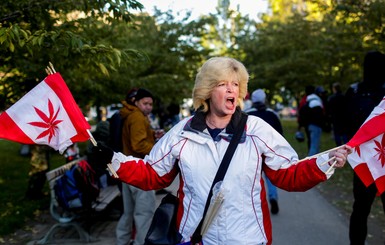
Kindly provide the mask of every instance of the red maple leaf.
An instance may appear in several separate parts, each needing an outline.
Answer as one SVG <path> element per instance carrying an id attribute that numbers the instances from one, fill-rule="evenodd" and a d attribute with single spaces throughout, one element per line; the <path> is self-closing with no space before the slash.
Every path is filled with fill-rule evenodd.
<path id="1" fill-rule="evenodd" d="M 361 154 L 360 145 L 356 145 L 358 146 L 354 147 L 354 149 L 357 153 L 360 158 L 361 156 Z"/>
<path id="2" fill-rule="evenodd" d="M 48 135 L 48 142 L 50 142 L 52 138 L 57 133 L 55 133 L 58 128 L 57 125 L 63 121 L 64 120 L 56 120 L 57 117 L 60 110 L 60 106 L 58 109 L 55 114 L 52 102 L 48 99 L 48 104 L 49 116 L 48 116 L 38 108 L 34 107 L 35 111 L 42 120 L 42 121 L 33 122 L 27 123 L 36 127 L 37 127 L 46 129 L 35 139 L 39 139 L 44 137 Z"/>
<path id="3" fill-rule="evenodd" d="M 381 162 L 382 167 L 384 167 L 385 163 L 385 133 L 382 138 L 381 143 L 375 140 L 374 141 L 376 147 L 373 149 L 377 151 L 377 154 L 374 156 L 378 156 L 378 158 L 377 160 Z"/>

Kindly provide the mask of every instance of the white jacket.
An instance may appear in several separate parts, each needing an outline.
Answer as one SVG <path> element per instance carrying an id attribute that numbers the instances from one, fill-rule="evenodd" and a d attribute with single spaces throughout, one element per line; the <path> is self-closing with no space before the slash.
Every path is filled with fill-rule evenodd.
<path id="1" fill-rule="evenodd" d="M 318 166 L 328 160 L 327 154 L 316 159 L 309 159 L 297 164 L 298 158 L 296 153 L 286 140 L 269 125 L 259 118 L 249 116 L 245 130 L 240 143 L 237 147 L 222 184 L 224 195 L 224 201 L 217 215 L 211 224 L 208 231 L 203 237 L 204 245 L 231 244 L 271 244 L 272 240 L 271 236 L 272 232 L 270 217 L 262 175 L 262 170 L 277 187 L 290 191 L 304 191 L 327 179 L 325 173 L 329 165 Z M 207 131 L 202 113 L 198 113 L 194 116 L 183 120 L 164 135 L 151 151 L 144 161 L 118 153 L 114 154 L 112 164 L 119 177 L 123 181 L 144 189 L 160 189 L 170 185 L 180 169 L 180 186 L 178 193 L 181 205 L 178 210 L 178 226 L 184 241 L 189 241 L 201 219 L 208 194 L 214 178 L 228 145 L 235 127 L 239 121 L 241 111 L 237 110 L 227 128 L 219 134 L 220 141 L 214 141 Z M 175 165 L 176 158 L 179 166 L 179 170 Z"/>

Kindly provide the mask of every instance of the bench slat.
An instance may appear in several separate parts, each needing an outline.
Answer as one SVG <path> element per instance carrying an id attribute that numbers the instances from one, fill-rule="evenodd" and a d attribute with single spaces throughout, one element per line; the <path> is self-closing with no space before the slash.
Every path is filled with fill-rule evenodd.
<path id="1" fill-rule="evenodd" d="M 117 185 L 111 185 L 113 186 L 108 186 L 102 189 L 97 200 L 94 203 L 92 207 L 95 211 L 103 211 L 106 207 L 109 204 L 117 197 L 120 195 L 120 191 Z"/>
<path id="2" fill-rule="evenodd" d="M 61 166 L 46 173 L 47 182 L 48 181 L 50 181 L 57 177 L 62 175 L 74 165 L 79 162 L 83 160 L 86 160 L 86 157 L 81 157 L 83 158 L 80 158 L 65 164 Z"/>

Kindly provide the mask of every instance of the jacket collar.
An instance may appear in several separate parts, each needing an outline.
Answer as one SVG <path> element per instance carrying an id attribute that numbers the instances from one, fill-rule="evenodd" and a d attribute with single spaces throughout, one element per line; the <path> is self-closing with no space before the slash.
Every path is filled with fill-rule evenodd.
<path id="1" fill-rule="evenodd" d="M 185 126 L 185 130 L 188 130 L 188 128 L 202 132 L 207 128 L 206 121 L 205 123 L 206 114 L 208 114 L 200 110 L 198 110 L 192 118 Z M 239 106 L 238 108 L 237 106 L 236 110 L 232 116 L 230 121 L 226 128 L 226 133 L 230 134 L 234 134 L 235 130 L 241 119 L 242 111 Z"/>

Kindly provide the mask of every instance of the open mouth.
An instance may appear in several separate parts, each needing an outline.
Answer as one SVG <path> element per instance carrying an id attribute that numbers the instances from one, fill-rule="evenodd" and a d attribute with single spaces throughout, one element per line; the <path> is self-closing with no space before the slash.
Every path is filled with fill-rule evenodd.
<path id="1" fill-rule="evenodd" d="M 235 101 L 235 98 L 227 98 L 227 101 L 231 102 L 233 105 Z"/>
<path id="2" fill-rule="evenodd" d="M 230 97 L 226 99 L 226 102 L 228 109 L 232 110 L 235 106 L 235 102 L 236 102 L 234 97 Z"/>

